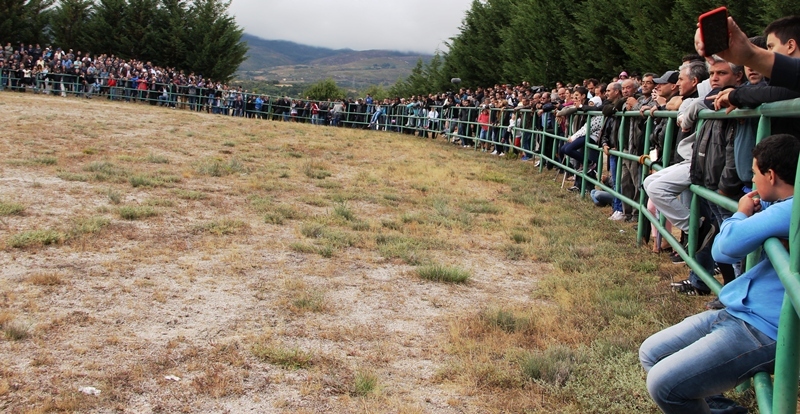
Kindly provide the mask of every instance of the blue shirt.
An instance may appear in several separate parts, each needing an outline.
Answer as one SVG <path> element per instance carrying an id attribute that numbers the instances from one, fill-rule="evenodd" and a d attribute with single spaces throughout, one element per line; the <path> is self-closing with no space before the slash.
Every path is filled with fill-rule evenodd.
<path id="1" fill-rule="evenodd" d="M 747 322 L 772 339 L 777 339 L 778 323 L 785 290 L 766 253 L 762 253 L 759 262 L 748 271 L 723 287 L 719 294 L 719 299 L 726 307 L 727 312 L 736 317 Z M 772 203 L 767 209 L 762 202 L 762 211 L 749 217 L 739 211 L 722 223 L 720 233 L 715 239 L 712 249 L 713 260 L 722 263 L 733 263 L 738 262 L 760 246 L 769 238 L 774 237 L 787 239 L 789 235 L 793 201 L 791 197 L 785 200 Z"/>

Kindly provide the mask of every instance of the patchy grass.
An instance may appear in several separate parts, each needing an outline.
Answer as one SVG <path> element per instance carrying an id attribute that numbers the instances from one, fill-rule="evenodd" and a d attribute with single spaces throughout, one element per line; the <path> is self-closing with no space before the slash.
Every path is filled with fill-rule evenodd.
<path id="1" fill-rule="evenodd" d="M 378 379 L 376 375 L 370 372 L 360 371 L 355 374 L 354 378 L 353 395 L 360 397 L 365 397 L 375 392 L 378 384 Z"/>
<path id="2" fill-rule="evenodd" d="M 436 264 L 425 266 L 418 269 L 417 270 L 418 275 L 422 278 L 427 280 L 439 282 L 454 283 L 466 283 L 470 277 L 470 273 L 458 267 L 452 267 Z"/>
<path id="3" fill-rule="evenodd" d="M 63 284 L 64 280 L 60 274 L 51 272 L 47 272 L 43 273 L 35 273 L 27 277 L 27 282 L 38 286 L 55 286 Z"/>
<path id="4" fill-rule="evenodd" d="M 326 163 L 312 160 L 307 162 L 303 166 L 303 173 L 308 177 L 314 179 L 324 179 L 328 177 L 332 176 L 329 167 Z"/>
<path id="5" fill-rule="evenodd" d="M 17 248 L 24 248 L 29 247 L 44 246 L 62 243 L 65 239 L 66 236 L 62 233 L 51 229 L 46 229 L 44 230 L 31 230 L 25 231 L 12 235 L 7 242 L 10 247 Z"/>
<path id="6" fill-rule="evenodd" d="M 248 227 L 246 223 L 240 220 L 230 219 L 221 219 L 197 225 L 194 227 L 194 231 L 198 233 L 207 233 L 220 236 L 238 234 L 244 232 Z"/>
<path id="7" fill-rule="evenodd" d="M 120 207 L 117 211 L 120 217 L 125 220 L 138 220 L 147 218 L 152 217 L 158 215 L 158 211 L 150 206 L 142 205 L 144 206 L 124 206 Z"/>
<path id="8" fill-rule="evenodd" d="M 199 174 L 214 177 L 223 177 L 232 174 L 238 174 L 247 172 L 247 169 L 244 165 L 238 158 L 234 157 L 227 160 L 217 157 L 203 159 L 195 165 L 195 169 Z"/>
<path id="9" fill-rule="evenodd" d="M 73 236 L 77 236 L 87 234 L 95 234 L 101 231 L 111 223 L 111 220 L 102 216 L 94 216 L 92 217 L 75 219 L 69 233 Z"/>
<path id="10" fill-rule="evenodd" d="M 194 113 L 137 103 L 75 99 L 3 92 L 0 119 L 10 132 L 2 137 L 3 201 L 24 206 L 24 211 L 2 216 L 6 285 L 0 289 L 0 346 L 11 365 L 0 368 L 0 406 L 7 412 L 215 412 L 232 406 L 237 411 L 324 412 L 428 412 L 434 408 L 423 399 L 435 394 L 437 409 L 455 412 L 582 412 L 657 413 L 647 393 L 636 353 L 643 338 L 703 308 L 704 298 L 678 297 L 667 286 L 686 272 L 636 245 L 632 227 L 604 220 L 608 213 L 560 188 L 550 173 L 540 174 L 530 165 L 405 135 Z M 419 270 L 438 281 L 467 273 L 467 284 L 427 282 Z M 79 394 L 76 385 L 92 385 L 104 391 L 98 397 Z M 756 404 L 736 396 L 755 413 Z M 55 163 L 30 161 L 41 157 L 55 159 Z"/>
<path id="11" fill-rule="evenodd" d="M 24 205 L 18 203 L 8 202 L 0 200 L 0 217 L 5 216 L 18 215 L 22 213 L 25 209 Z"/>
<path id="12" fill-rule="evenodd" d="M 262 339 L 252 345 L 251 350 L 254 356 L 263 361 L 283 368 L 295 370 L 296 369 L 306 368 L 312 365 L 313 361 L 313 354 L 296 347 L 288 347 L 273 341 L 266 341 Z"/>

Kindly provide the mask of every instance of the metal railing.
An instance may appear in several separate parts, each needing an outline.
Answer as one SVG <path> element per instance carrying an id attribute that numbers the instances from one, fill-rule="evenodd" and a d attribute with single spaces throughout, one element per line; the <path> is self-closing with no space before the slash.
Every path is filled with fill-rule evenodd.
<path id="1" fill-rule="evenodd" d="M 18 78 L 15 71 L 0 70 L 0 90 L 6 89 L 72 96 L 99 96 L 111 100 L 138 101 L 195 111 L 204 111 L 216 114 L 359 128 L 368 128 L 425 136 L 438 133 L 450 140 L 476 148 L 482 143 L 496 144 L 515 152 L 540 158 L 539 172 L 549 165 L 581 177 L 580 196 L 585 197 L 588 185 L 598 186 L 638 212 L 637 243 L 642 244 L 646 225 L 652 225 L 715 294 L 721 289 L 721 284 L 695 260 L 700 197 L 731 211 L 737 211 L 736 201 L 697 185 L 690 185 L 692 195 L 688 245 L 686 249 L 666 228 L 664 218 L 658 218 L 647 210 L 647 196 L 642 189 L 638 201 L 625 196 L 617 189 L 623 165 L 617 162 L 613 189 L 602 182 L 603 152 L 598 145 L 586 138 L 580 170 L 557 156 L 559 146 L 567 140 L 555 121 L 555 114 L 551 112 L 541 114 L 529 109 L 491 108 L 496 122 L 488 125 L 477 122 L 480 107 L 436 106 L 439 118 L 429 119 L 422 105 L 400 104 L 385 106 L 381 115 L 376 116 L 367 105 L 346 104 L 341 111 L 334 111 L 334 102 L 301 100 L 321 106 L 318 114 L 311 113 L 306 106 L 292 110 L 291 104 L 280 99 L 262 94 L 241 93 L 243 100 L 249 104 L 258 96 L 266 98 L 259 109 L 245 104 L 238 106 L 235 100 L 221 98 L 214 89 L 164 84 L 150 85 L 148 89 L 141 89 L 123 78 L 117 86 L 110 86 L 107 78 L 100 78 L 99 88 L 83 84 L 77 75 L 52 74 L 48 77 L 37 76 L 27 80 Z M 800 371 L 800 205 L 795 202 L 792 216 L 789 244 L 791 254 L 774 238 L 767 240 L 763 247 L 786 289 L 779 325 L 774 381 L 768 373 L 757 373 L 753 379 L 760 411 L 766 414 L 776 413 L 781 414 L 796 413 L 798 378 Z M 729 114 L 705 110 L 700 113 L 699 119 L 744 118 L 759 117 L 757 142 L 770 134 L 770 119 L 774 117 L 800 117 L 800 99 L 788 101 L 765 104 L 754 110 L 736 110 Z M 676 112 L 660 111 L 647 117 L 643 145 L 645 155 L 649 152 L 653 118 L 668 118 L 661 159 L 670 161 L 677 128 L 675 124 Z M 624 149 L 628 122 L 644 115 L 630 111 L 614 114 L 622 118 L 618 134 L 618 147 Z M 608 154 L 619 159 L 639 162 L 641 156 L 611 149 Z M 645 158 L 640 177 L 639 186 L 650 169 L 658 171 L 661 166 Z M 586 118 L 585 127 L 588 135 L 592 117 L 603 116 L 599 111 L 587 111 L 580 114 Z M 514 112 L 520 124 L 507 125 L 509 112 Z M 758 252 L 754 252 L 747 258 L 748 267 L 756 262 Z M 593 161 L 597 167 L 595 175 L 589 174 L 589 166 Z M 480 130 L 487 125 L 490 132 L 481 138 Z M 794 191 L 800 191 L 800 173 Z M 597 159 L 590 159 L 590 154 L 597 154 Z M 521 135 L 519 142 L 514 139 Z"/>
<path id="2" fill-rule="evenodd" d="M 774 378 L 765 372 L 758 373 L 752 378 L 760 412 L 764 414 L 776 413 L 781 414 L 795 413 L 797 408 L 798 380 L 800 373 L 800 204 L 794 203 L 790 227 L 789 252 L 776 237 L 766 241 L 763 247 L 786 290 L 779 322 Z M 684 249 L 682 245 L 665 226 L 664 218 L 657 217 L 647 210 L 647 195 L 643 189 L 639 191 L 640 196 L 637 201 L 623 195 L 618 189 L 607 186 L 599 179 L 588 174 L 590 151 L 603 151 L 598 145 L 586 139 L 581 169 L 577 170 L 571 167 L 568 161 L 556 157 L 557 145 L 567 139 L 560 134 L 539 129 L 530 131 L 542 141 L 553 140 L 550 153 L 543 152 L 546 145 L 541 145 L 536 155 L 541 158 L 540 172 L 546 162 L 582 178 L 580 196 L 585 197 L 587 183 L 600 187 L 638 212 L 637 243 L 641 244 L 645 238 L 645 226 L 653 225 L 659 233 L 685 261 L 686 263 L 713 292 L 718 293 L 722 286 L 695 258 L 700 211 L 698 202 L 701 198 L 732 212 L 736 212 L 738 205 L 736 201 L 701 186 L 691 184 L 689 188 L 692 194 L 688 246 Z M 736 110 L 728 114 L 706 110 L 701 111 L 695 130 L 699 130 L 702 120 L 732 118 L 759 118 L 756 139 L 757 143 L 770 134 L 770 119 L 776 117 L 800 117 L 800 99 L 761 105 L 758 109 Z M 648 154 L 651 147 L 650 139 L 654 118 L 668 118 L 665 138 L 663 160 L 670 160 L 672 144 L 677 130 L 674 120 L 677 112 L 659 111 L 652 116 L 647 116 L 644 137 L 644 154 Z M 621 160 L 642 161 L 639 188 L 651 169 L 657 171 L 664 168 L 646 158 L 620 150 L 610 150 L 608 155 L 617 157 Z M 627 126 L 631 119 L 643 117 L 636 110 L 614 114 L 621 118 L 618 134 L 618 148 L 626 148 Z M 584 127 L 588 136 L 591 116 L 604 116 L 598 111 L 585 112 L 588 118 Z M 749 254 L 746 262 L 749 269 L 757 262 L 759 251 Z M 603 162 L 602 153 L 596 161 L 597 177 L 601 177 Z M 616 175 L 615 183 L 619 183 L 621 172 L 621 163 L 617 163 L 617 171 L 610 172 Z M 795 195 L 800 191 L 800 173 L 795 181 Z"/>

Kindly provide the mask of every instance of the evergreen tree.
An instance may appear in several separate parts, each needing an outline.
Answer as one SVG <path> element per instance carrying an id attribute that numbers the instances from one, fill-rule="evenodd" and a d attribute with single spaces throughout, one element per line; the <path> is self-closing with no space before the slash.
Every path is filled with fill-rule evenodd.
<path id="1" fill-rule="evenodd" d="M 187 46 L 186 56 L 187 68 L 208 78 L 215 80 L 226 81 L 230 80 L 239 66 L 246 59 L 247 45 L 241 41 L 243 30 L 236 23 L 233 17 L 227 14 L 227 9 L 231 1 L 213 0 L 195 0 L 189 9 L 188 38 L 190 42 Z"/>
<path id="2" fill-rule="evenodd" d="M 7 42 L 23 42 L 27 44 L 44 44 L 49 42 L 48 29 L 50 21 L 50 14 L 48 10 L 53 4 L 55 0 L 0 0 L 0 38 Z"/>
<path id="3" fill-rule="evenodd" d="M 91 17 L 93 4 L 92 0 L 60 0 L 53 12 L 52 24 L 52 28 L 55 44 L 66 50 L 71 49 L 87 51 L 91 49 L 93 40 L 89 35 L 87 30 L 89 21 Z"/>
<path id="4" fill-rule="evenodd" d="M 188 36 L 188 10 L 185 1 L 181 0 L 162 0 L 162 5 L 161 12 L 158 19 L 156 31 L 157 35 L 156 41 L 157 47 L 160 52 L 158 60 L 162 65 L 170 67 L 184 67 L 186 63 L 187 44 L 192 41 Z"/>
<path id="5" fill-rule="evenodd" d="M 92 18 L 87 26 L 87 31 L 93 42 L 92 49 L 98 53 L 112 54 L 129 58 L 132 56 L 123 52 L 123 47 L 127 42 L 125 35 L 125 23 L 127 19 L 128 7 L 126 0 L 100 0 L 95 3 Z"/>
<path id="6" fill-rule="evenodd" d="M 157 22 L 160 12 L 158 8 L 159 0 L 128 0 L 128 5 L 122 29 L 119 52 L 121 56 L 138 59 L 144 61 L 150 61 L 156 64 L 160 64 L 160 56 L 163 51 L 159 49 L 160 44 L 157 31 Z"/>

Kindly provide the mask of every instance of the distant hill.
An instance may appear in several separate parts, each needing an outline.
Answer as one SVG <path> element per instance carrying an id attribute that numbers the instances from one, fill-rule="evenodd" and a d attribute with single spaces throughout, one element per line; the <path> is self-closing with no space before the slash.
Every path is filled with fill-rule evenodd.
<path id="1" fill-rule="evenodd" d="M 241 64 L 236 77 L 241 80 L 251 80 L 294 85 L 312 83 L 330 77 L 343 87 L 350 89 L 363 88 L 370 85 L 390 86 L 400 78 L 408 76 L 419 59 L 428 62 L 432 56 L 420 54 L 381 50 L 356 51 L 349 49 L 332 49 L 310 46 L 282 40 L 268 40 L 244 33 L 242 40 L 247 42 L 249 48 L 247 60 Z"/>

